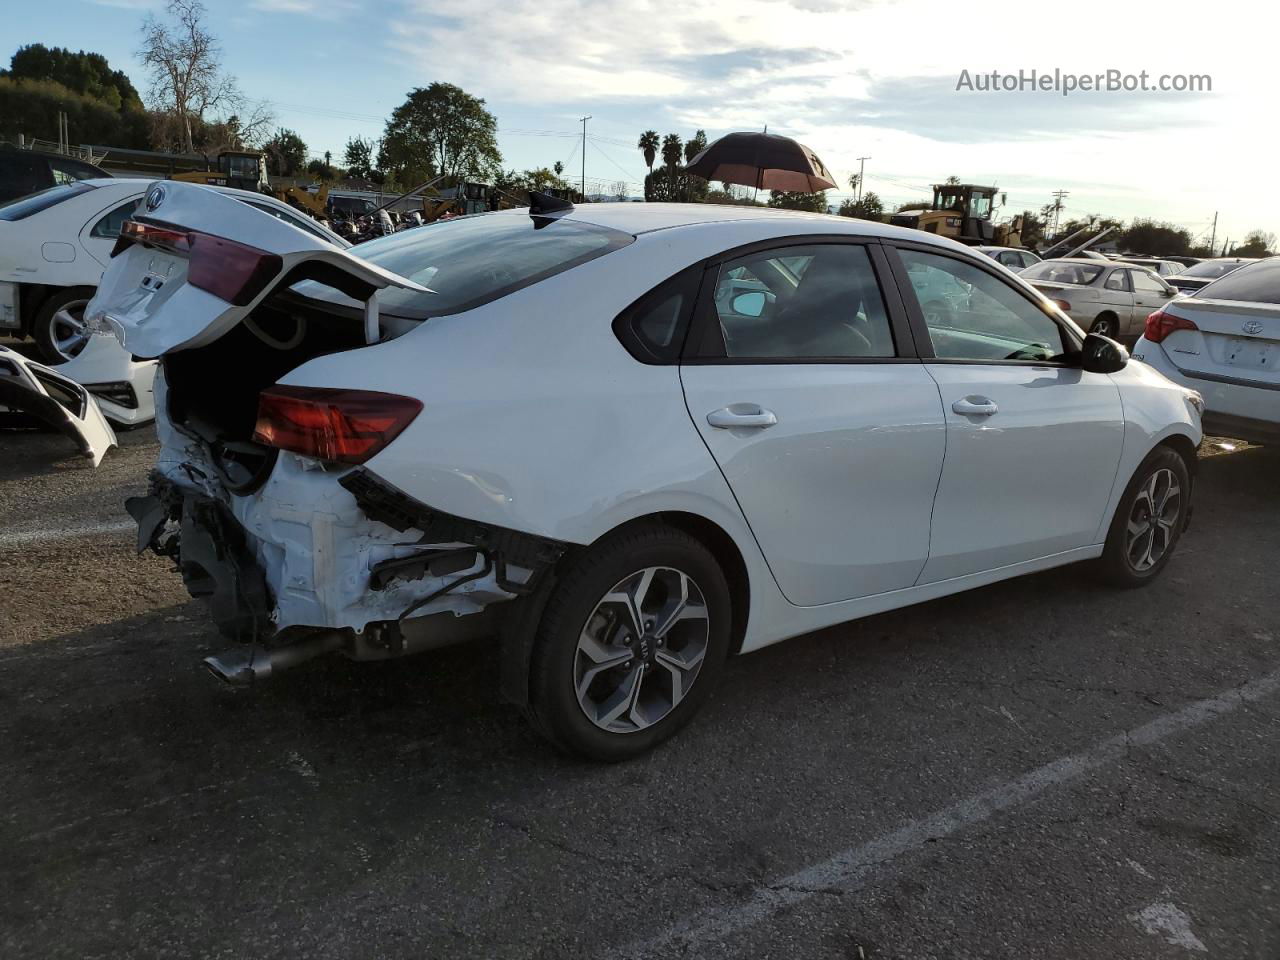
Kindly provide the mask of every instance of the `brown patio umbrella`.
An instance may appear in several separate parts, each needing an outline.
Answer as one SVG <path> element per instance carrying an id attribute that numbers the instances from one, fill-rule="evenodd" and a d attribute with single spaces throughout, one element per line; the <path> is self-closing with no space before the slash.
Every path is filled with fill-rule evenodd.
<path id="1" fill-rule="evenodd" d="M 763 189 L 791 192 L 814 192 L 836 187 L 826 167 L 812 150 L 790 138 L 766 133 L 738 132 L 728 134 L 714 141 L 698 154 L 686 168 L 686 172 L 711 181 L 721 181 Z"/>

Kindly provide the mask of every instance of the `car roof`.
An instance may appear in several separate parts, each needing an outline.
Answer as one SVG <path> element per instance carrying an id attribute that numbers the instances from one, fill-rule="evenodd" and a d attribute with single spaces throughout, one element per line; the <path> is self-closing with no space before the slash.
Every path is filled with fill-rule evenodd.
<path id="1" fill-rule="evenodd" d="M 564 214 L 565 218 L 637 235 L 667 229 L 736 221 L 787 221 L 806 224 L 814 233 L 847 233 L 931 243 L 936 245 L 951 247 L 955 242 L 914 229 L 835 215 L 753 206 L 693 203 L 619 203 L 576 204 L 571 211 Z M 524 207 L 505 212 L 520 213 Z"/>

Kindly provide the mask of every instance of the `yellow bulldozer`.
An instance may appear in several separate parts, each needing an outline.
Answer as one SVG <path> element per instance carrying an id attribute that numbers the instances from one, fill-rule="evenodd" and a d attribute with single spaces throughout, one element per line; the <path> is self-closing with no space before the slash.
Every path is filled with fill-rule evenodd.
<path id="1" fill-rule="evenodd" d="M 218 155 L 215 169 L 174 174 L 171 178 L 178 181 L 235 188 L 265 194 L 287 203 L 318 219 L 325 218 L 329 184 L 323 182 L 316 193 L 297 186 L 273 189 L 268 176 L 265 154 L 253 151 L 225 151 Z"/>
<path id="2" fill-rule="evenodd" d="M 910 227 L 954 239 L 966 244 L 1020 247 L 1023 219 L 1021 215 L 1013 217 L 1006 223 L 993 223 L 993 216 L 997 208 L 1004 204 L 1006 197 L 997 187 L 972 184 L 946 183 L 933 185 L 933 202 L 928 208 L 905 210 L 891 215 L 889 222 L 895 225 Z M 998 194 L 1001 204 L 994 203 Z"/>

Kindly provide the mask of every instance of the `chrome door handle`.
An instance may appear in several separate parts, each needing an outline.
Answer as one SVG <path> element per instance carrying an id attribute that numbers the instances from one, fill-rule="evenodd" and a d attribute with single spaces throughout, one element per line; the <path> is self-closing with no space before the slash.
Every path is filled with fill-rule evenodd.
<path id="1" fill-rule="evenodd" d="M 716 428 L 725 429 L 750 428 L 766 428 L 774 425 L 779 421 L 773 412 L 753 404 L 735 404 L 709 413 L 706 418 L 709 425 Z"/>
<path id="2" fill-rule="evenodd" d="M 952 408 L 955 413 L 968 416 L 989 416 L 997 413 L 999 408 L 996 403 L 984 397 L 968 397 L 954 402 Z"/>

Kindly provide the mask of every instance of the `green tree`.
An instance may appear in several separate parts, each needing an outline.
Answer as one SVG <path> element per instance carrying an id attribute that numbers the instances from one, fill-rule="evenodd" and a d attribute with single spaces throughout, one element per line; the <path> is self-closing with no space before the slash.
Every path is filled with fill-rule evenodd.
<path id="1" fill-rule="evenodd" d="M 1276 235 L 1259 229 L 1255 229 L 1247 234 L 1244 243 L 1234 247 L 1230 252 L 1230 256 L 1259 258 L 1272 256 L 1276 243 Z"/>
<path id="2" fill-rule="evenodd" d="M 12 57 L 9 71 L 0 71 L 0 76 L 7 76 L 16 80 L 50 81 L 59 84 L 76 93 L 98 100 L 119 111 L 141 111 L 143 107 L 139 94 L 126 74 L 118 70 L 112 70 L 106 58 L 100 54 L 57 47 L 48 48 L 39 43 L 22 46 Z"/>
<path id="3" fill-rule="evenodd" d="M 429 179 L 442 174 L 455 184 L 469 177 L 490 180 L 500 174 L 502 157 L 496 142 L 497 121 L 485 107 L 485 101 L 451 84 L 433 81 L 428 87 L 411 89 L 405 102 L 394 110 L 386 126 L 378 161 L 380 169 L 395 174 L 400 183 Z"/>
<path id="4" fill-rule="evenodd" d="M 661 153 L 669 182 L 669 188 L 672 200 L 679 199 L 677 177 L 679 167 L 683 154 L 683 144 L 679 134 L 669 133 L 662 139 Z"/>
<path id="5" fill-rule="evenodd" d="M 695 132 L 694 136 L 687 141 L 684 146 L 684 155 L 686 164 L 692 163 L 693 159 L 706 148 L 708 142 L 705 130 L 700 129 Z"/>
<path id="6" fill-rule="evenodd" d="M 15 139 L 19 134 L 54 141 L 58 139 L 59 114 L 65 112 L 73 143 L 106 144 L 128 148 L 147 149 L 152 146 L 148 115 L 141 110 L 115 110 L 109 102 L 75 92 L 54 81 L 18 80 L 0 76 L 0 136 Z"/>
<path id="7" fill-rule="evenodd" d="M 638 146 L 644 157 L 646 164 L 651 174 L 660 144 L 659 136 L 655 130 L 648 130 L 641 135 L 638 142 Z"/>
<path id="8" fill-rule="evenodd" d="M 846 199 L 841 205 L 838 212 L 841 216 L 845 216 L 874 221 L 882 221 L 884 216 L 884 204 L 875 192 L 868 192 L 859 199 Z"/>
<path id="9" fill-rule="evenodd" d="M 308 151 L 306 144 L 295 131 L 280 127 L 263 146 L 263 150 L 267 157 L 270 172 L 279 176 L 293 176 L 302 172 L 307 163 Z"/>
<path id="10" fill-rule="evenodd" d="M 825 193 L 820 191 L 812 193 L 798 192 L 771 191 L 768 206 L 772 207 L 825 213 L 827 209 L 827 201 Z"/>
<path id="11" fill-rule="evenodd" d="M 1150 219 L 1135 219 L 1129 227 L 1121 232 L 1115 238 L 1119 248 L 1126 251 L 1140 254 L 1145 253 L 1155 255 L 1187 255 L 1192 245 L 1192 238 L 1189 231 L 1172 223 L 1154 221 Z"/>
<path id="12" fill-rule="evenodd" d="M 344 149 L 343 161 L 350 175 L 361 179 L 377 181 L 379 176 L 374 164 L 373 150 L 375 145 L 372 140 L 359 137 L 350 137 L 346 143 Z"/>

